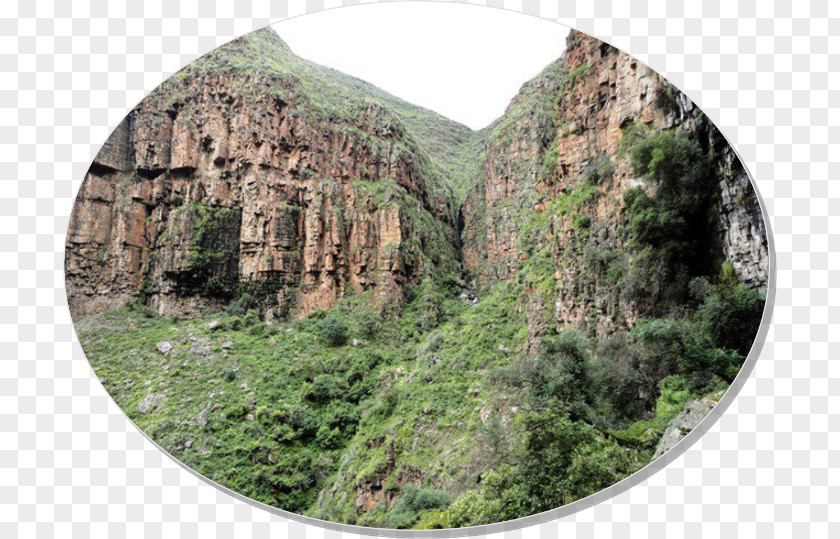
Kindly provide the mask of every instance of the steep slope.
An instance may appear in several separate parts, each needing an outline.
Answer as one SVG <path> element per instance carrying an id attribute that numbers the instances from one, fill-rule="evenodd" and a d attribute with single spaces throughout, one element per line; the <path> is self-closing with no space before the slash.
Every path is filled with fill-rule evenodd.
<path id="1" fill-rule="evenodd" d="M 633 164 L 632 143 L 668 132 L 697 147 L 698 167 L 709 167 L 708 200 L 703 210 L 712 222 L 694 223 L 690 232 L 702 245 L 710 258 L 689 268 L 687 278 L 715 275 L 723 263 L 728 263 L 738 280 L 758 291 L 766 286 L 768 263 L 766 236 L 757 199 L 739 160 L 719 132 L 691 101 L 653 71 L 605 43 L 573 30 L 568 37 L 565 58 L 525 86 L 487 138 L 483 183 L 469 193 L 465 203 L 464 260 L 481 286 L 514 278 L 527 283 L 534 336 L 568 326 L 595 329 L 600 337 L 631 326 L 639 315 L 652 314 L 666 302 L 664 285 L 686 279 L 664 273 L 644 274 L 629 223 L 623 193 L 638 186 L 654 197 L 658 186 Z"/>
<path id="2" fill-rule="evenodd" d="M 756 196 L 734 152 L 704 115 L 660 76 L 605 43 L 572 31 L 564 55 L 525 85 L 498 121 L 476 133 L 358 80 L 296 58 L 272 31 L 246 36 L 192 65 L 143 101 L 107 142 L 93 164 L 74 208 L 67 245 L 68 294 L 81 341 L 97 375 L 130 418 L 172 454 L 212 480 L 265 503 L 330 521 L 389 528 L 437 528 L 483 524 L 517 518 L 563 505 L 608 487 L 649 463 L 689 403 L 718 401 L 749 353 L 763 311 L 767 272 L 767 241 Z"/>
<path id="3" fill-rule="evenodd" d="M 457 151 L 474 136 L 469 129 L 424 109 L 406 103 L 363 82 L 296 57 L 270 28 L 244 37 L 196 61 L 155 90 L 117 128 L 91 166 L 73 211 L 67 242 L 67 289 L 72 312 L 77 316 L 121 306 L 130 301 L 150 302 L 160 313 L 193 316 L 205 308 L 217 308 L 244 294 L 256 298 L 268 318 L 304 314 L 332 305 L 349 290 L 361 292 L 376 286 L 384 296 L 398 296 L 402 286 L 438 272 L 457 273 L 454 191 L 449 175 L 459 171 Z"/>

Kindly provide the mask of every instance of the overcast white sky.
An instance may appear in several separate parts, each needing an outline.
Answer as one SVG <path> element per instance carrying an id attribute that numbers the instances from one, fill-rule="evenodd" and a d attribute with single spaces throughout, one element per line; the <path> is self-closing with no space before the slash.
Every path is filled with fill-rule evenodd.
<path id="1" fill-rule="evenodd" d="M 475 129 L 484 127 L 503 114 L 504 109 L 523 83 L 538 73 L 562 53 L 568 28 L 536 17 L 486 7 L 436 3 L 400 3 L 362 5 L 325 11 L 280 22 L 272 26 L 297 55 L 363 79 L 405 100 L 426 107 Z"/>

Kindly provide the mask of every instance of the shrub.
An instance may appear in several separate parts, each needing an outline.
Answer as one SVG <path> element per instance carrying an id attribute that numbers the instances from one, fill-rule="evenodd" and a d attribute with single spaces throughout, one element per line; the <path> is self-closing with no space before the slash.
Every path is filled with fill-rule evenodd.
<path id="1" fill-rule="evenodd" d="M 403 495 L 399 502 L 409 510 L 415 512 L 419 512 L 446 506 L 450 504 L 450 498 L 444 491 L 434 488 L 421 489 L 413 485 L 406 485 L 403 489 Z"/>
<path id="2" fill-rule="evenodd" d="M 348 437 L 355 433 L 360 417 L 356 407 L 347 402 L 340 401 L 338 402 L 332 402 L 322 417 L 322 421 L 327 425 L 334 428 L 338 428 L 344 435 Z"/>
<path id="3" fill-rule="evenodd" d="M 761 295 L 739 283 L 725 282 L 714 287 L 698 310 L 696 315 L 701 329 L 708 333 L 714 344 L 718 347 L 735 351 L 743 356 L 747 355 L 755 339 L 763 311 L 765 302 Z"/>
<path id="4" fill-rule="evenodd" d="M 305 384 L 302 390 L 303 395 L 306 399 L 314 402 L 325 403 L 344 396 L 347 390 L 346 384 L 343 380 L 336 376 L 331 374 L 324 374 L 317 376 L 310 384 Z"/>
<path id="5" fill-rule="evenodd" d="M 242 327 L 247 329 L 247 332 L 252 335 L 257 335 L 263 333 L 266 328 L 265 324 L 255 311 L 251 310 L 242 319 Z"/>
<path id="6" fill-rule="evenodd" d="M 551 337 L 547 337 L 542 340 L 543 350 L 539 363 L 533 390 L 539 395 L 549 398 L 557 398 L 569 404 L 576 403 L 590 403 L 593 395 L 593 388 L 590 374 L 589 357 L 589 341 L 579 330 L 569 329 Z"/>
<path id="7" fill-rule="evenodd" d="M 591 442 L 579 446 L 572 457 L 571 464 L 567 472 L 568 476 L 565 483 L 565 504 L 582 498 L 611 486 L 632 472 L 632 463 L 627 451 L 612 440 L 596 437 Z"/>
<path id="8" fill-rule="evenodd" d="M 344 442 L 344 438 L 338 428 L 331 428 L 326 425 L 321 425 L 316 434 L 315 439 L 316 444 L 323 449 L 336 449 L 342 446 Z"/>
<path id="9" fill-rule="evenodd" d="M 544 154 L 539 172 L 539 178 L 546 183 L 551 184 L 554 182 L 560 155 L 559 154 L 559 147 L 554 143 L 551 148 Z"/>
<path id="10" fill-rule="evenodd" d="M 256 306 L 256 303 L 254 299 L 249 293 L 245 292 L 237 298 L 232 301 L 225 307 L 224 312 L 232 316 L 245 316 L 250 310 Z"/>
<path id="11" fill-rule="evenodd" d="M 585 181 L 591 185 L 598 185 L 613 177 L 615 171 L 615 167 L 609 157 L 606 153 L 602 153 L 591 163 L 584 168 L 583 173 Z"/>
<path id="12" fill-rule="evenodd" d="M 666 376 L 674 374 L 688 374 L 706 371 L 716 374 L 728 380 L 732 379 L 743 361 L 743 356 L 736 351 L 719 347 L 709 334 L 696 325 L 686 320 L 669 319 L 643 321 L 634 328 L 633 333 L 645 347 L 647 362 L 657 383 Z"/>
<path id="13" fill-rule="evenodd" d="M 378 333 L 381 328 L 382 322 L 381 316 L 371 311 L 366 310 L 357 315 L 357 322 L 360 333 L 363 337 L 370 338 L 374 337 Z"/>
<path id="14" fill-rule="evenodd" d="M 126 306 L 126 310 L 139 316 L 148 319 L 152 319 L 158 316 L 156 311 L 150 306 L 142 303 L 136 302 L 129 302 Z"/>
<path id="15" fill-rule="evenodd" d="M 444 318 L 444 303 L 446 298 L 443 292 L 443 287 L 431 279 L 427 278 L 421 283 L 418 293 L 418 310 L 417 319 L 419 328 L 423 331 L 428 331 L 438 326 Z"/>
<path id="16" fill-rule="evenodd" d="M 470 490 L 463 494 L 453 502 L 449 509 L 450 523 L 453 527 L 458 527 L 471 526 L 497 522 L 497 516 L 501 510 L 501 500 L 497 499 L 487 499 L 485 495 L 479 490 Z"/>
<path id="17" fill-rule="evenodd" d="M 324 341 L 329 346 L 336 347 L 345 345 L 348 340 L 349 334 L 349 328 L 343 320 L 334 315 L 330 315 L 323 319 L 318 325 L 319 330 Z"/>
<path id="18" fill-rule="evenodd" d="M 566 408 L 556 402 L 545 410 L 528 416 L 524 419 L 525 442 L 518 479 L 524 497 L 523 501 L 524 509 L 530 513 L 540 512 L 560 506 L 570 501 L 570 475 L 578 447 L 585 443 L 593 441 L 595 437 L 594 431 L 584 424 L 571 419 Z"/>
<path id="19" fill-rule="evenodd" d="M 643 351 L 636 341 L 626 332 L 621 332 L 599 343 L 597 354 L 598 356 L 594 376 L 605 401 L 617 419 L 622 420 L 639 418 L 648 409 L 656 394 L 656 382 L 645 365 Z"/>
<path id="20" fill-rule="evenodd" d="M 237 316 L 233 316 L 222 320 L 219 324 L 218 329 L 225 330 L 230 330 L 235 331 L 239 330 L 242 326 L 242 319 Z"/>
<path id="21" fill-rule="evenodd" d="M 450 501 L 448 496 L 443 491 L 436 489 L 421 489 L 414 485 L 408 484 L 402 488 L 402 495 L 395 505 L 389 512 L 385 520 L 386 526 L 393 528 L 410 528 L 417 520 L 420 513 L 448 505 Z"/>
<path id="22" fill-rule="evenodd" d="M 679 375 L 672 375 L 662 379 L 659 385 L 659 397 L 656 402 L 656 414 L 666 417 L 672 417 L 679 413 L 692 396 L 693 385 L 687 377 Z"/>

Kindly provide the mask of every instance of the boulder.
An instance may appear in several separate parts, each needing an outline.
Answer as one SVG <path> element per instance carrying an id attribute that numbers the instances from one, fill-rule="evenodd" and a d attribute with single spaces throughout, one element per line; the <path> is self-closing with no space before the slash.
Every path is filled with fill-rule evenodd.
<path id="1" fill-rule="evenodd" d="M 671 421 L 662 436 L 655 450 L 652 460 L 654 460 L 668 451 L 675 446 L 704 419 L 717 403 L 717 400 L 710 398 L 704 398 L 689 403 L 679 415 Z"/>

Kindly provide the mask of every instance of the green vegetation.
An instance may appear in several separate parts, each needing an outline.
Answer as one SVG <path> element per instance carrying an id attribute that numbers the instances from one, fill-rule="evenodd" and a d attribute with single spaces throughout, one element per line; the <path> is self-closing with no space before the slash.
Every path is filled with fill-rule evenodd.
<path id="1" fill-rule="evenodd" d="M 238 77 L 238 96 L 269 96 L 279 108 L 295 101 L 295 114 L 310 116 L 331 130 L 345 130 L 375 149 L 381 141 L 370 132 L 385 129 L 390 159 L 408 155 L 431 191 L 424 197 L 388 179 L 351 178 L 355 202 L 368 214 L 399 222 L 400 234 L 381 250 L 423 270 L 386 298 L 382 288 L 347 294 L 332 307 L 296 320 L 292 311 L 265 323 L 266 301 L 290 285 L 279 278 L 243 283 L 236 281 L 240 212 L 189 204 L 177 193 L 169 219 L 182 234 L 189 284 L 226 301 L 226 308 L 184 321 L 158 317 L 150 306 L 139 304 L 77 320 L 78 334 L 87 355 L 109 393 L 139 427 L 182 462 L 216 482 L 253 499 L 297 513 L 338 522 L 401 529 L 470 526 L 518 518 L 578 500 L 616 483 L 649 463 L 667 426 L 688 404 L 702 397 L 718 398 L 736 376 L 753 341 L 764 305 L 763 297 L 737 282 L 734 268 L 714 254 L 716 191 L 710 158 L 695 139 L 634 124 L 625 127 L 618 154 L 601 153 L 570 173 L 560 158 L 561 139 L 584 128 L 557 123 L 564 96 L 590 68 L 583 64 L 569 73 L 564 61 L 554 62 L 522 90 L 505 115 L 479 134 L 401 101 L 361 81 L 296 58 L 270 29 L 244 37 L 174 76 L 169 91 L 180 100 L 191 78 L 258 68 L 252 78 Z M 462 241 L 477 252 L 474 270 L 482 270 L 489 228 L 506 244 L 512 269 L 504 278 L 488 278 L 474 291 L 458 235 L 436 210 L 456 211 L 470 189 L 484 190 L 483 166 L 493 164 L 513 194 L 490 206 L 479 198 Z M 341 185 L 304 167 L 298 175 L 340 198 Z M 625 182 L 630 169 L 640 185 L 617 195 L 615 176 Z M 278 212 L 297 224 L 299 208 L 290 204 Z M 520 153 L 510 159 L 484 160 L 485 155 L 504 156 L 514 142 Z M 156 292 L 150 280 L 140 288 L 150 297 Z M 335 219 L 348 219 L 339 207 Z"/>
<path id="2" fill-rule="evenodd" d="M 600 342 L 575 329 L 547 335 L 537 355 L 527 354 L 529 326 L 522 309 L 526 288 L 516 282 L 498 283 L 475 307 L 457 298 L 459 287 L 454 282 L 428 281 L 410 289 L 400 315 L 381 316 L 371 310 L 371 293 L 349 296 L 334 308 L 298 321 L 272 325 L 259 321 L 244 295 L 215 317 L 173 323 L 140 306 L 87 318 L 79 326 L 80 339 L 98 375 L 119 404 L 140 427 L 180 460 L 217 482 L 260 501 L 316 517 L 362 525 L 409 528 L 471 525 L 520 517 L 567 503 L 609 486 L 647 463 L 659 436 L 687 402 L 725 388 L 744 359 L 741 353 L 718 345 L 716 339 L 731 320 L 754 314 L 755 298 L 739 284 L 722 280 L 710 286 L 693 316 L 644 320 L 633 329 Z M 174 347 L 164 355 L 154 348 L 162 340 Z M 390 503 L 377 501 L 373 493 L 380 490 Z M 143 412 L 137 407 L 151 398 L 154 403 Z"/>
<path id="3" fill-rule="evenodd" d="M 589 68 L 589 64 L 581 64 L 572 69 L 569 73 L 568 82 L 568 88 L 570 89 L 574 88 L 578 77 Z"/>
<path id="4" fill-rule="evenodd" d="M 628 153 L 634 172 L 645 178 L 655 192 L 653 197 L 640 187 L 635 187 L 623 193 L 628 223 L 629 244 L 636 251 L 627 284 L 627 293 L 637 301 L 645 301 L 648 308 L 664 312 L 687 301 L 691 278 L 709 274 L 712 270 L 711 251 L 712 210 L 715 194 L 711 160 L 703 152 L 698 142 L 672 131 L 647 135 L 634 125 L 624 136 L 622 149 Z"/>

